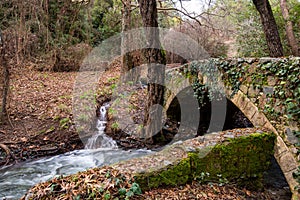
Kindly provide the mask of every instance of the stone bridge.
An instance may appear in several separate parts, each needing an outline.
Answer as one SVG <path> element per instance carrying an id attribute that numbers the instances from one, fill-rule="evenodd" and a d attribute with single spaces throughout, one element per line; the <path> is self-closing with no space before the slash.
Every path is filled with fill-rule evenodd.
<path id="1" fill-rule="evenodd" d="M 300 58 L 275 59 L 271 58 L 251 59 L 240 59 L 227 60 L 213 59 L 195 62 L 180 67 L 169 69 L 166 74 L 166 86 L 169 90 L 165 94 L 165 108 L 170 107 L 175 99 L 179 99 L 180 95 L 187 96 L 179 105 L 183 107 L 195 102 L 187 89 L 190 85 L 199 92 L 196 97 L 201 97 L 201 88 L 207 93 L 212 90 L 212 97 L 219 101 L 225 100 L 230 101 L 248 118 L 255 127 L 246 129 L 215 132 L 184 141 L 179 141 L 154 154 L 117 163 L 111 166 L 123 172 L 128 172 L 134 175 L 137 182 L 144 189 L 154 188 L 163 185 L 174 185 L 183 184 L 198 177 L 205 172 L 211 174 L 204 180 L 213 181 L 220 177 L 235 181 L 239 179 L 254 181 L 250 178 L 260 179 L 267 168 L 273 153 L 293 193 L 293 199 L 299 199 L 299 184 L 293 176 L 293 172 L 296 172 L 299 165 L 299 141 L 292 131 L 298 131 L 300 114 Z M 192 117 L 192 122 L 197 120 L 188 109 L 184 117 Z M 30 191 L 27 197 L 31 198 L 42 193 Z M 217 117 L 225 117 L 223 113 L 216 113 Z M 213 94 L 221 94 L 221 98 L 219 98 Z M 53 184 L 50 180 L 47 189 Z M 181 123 L 179 130 L 175 137 L 180 134 Z M 83 184 L 94 184 L 89 181 Z M 113 119 L 119 115 L 114 114 Z M 42 187 L 38 186 L 37 192 Z M 82 173 L 91 174 L 87 171 Z M 183 130 L 184 134 L 188 130 Z M 71 184 L 77 188 L 76 184 Z M 62 193 L 54 193 L 60 195 Z"/>
<path id="2" fill-rule="evenodd" d="M 250 121 L 256 127 L 263 127 L 268 129 L 275 133 L 277 137 L 275 145 L 274 155 L 292 191 L 296 192 L 296 188 L 299 184 L 292 174 L 297 171 L 299 164 L 299 155 L 297 147 L 299 144 L 299 139 L 293 133 L 293 131 L 299 131 L 300 85 L 300 58 L 285 58 L 287 59 L 264 58 L 258 59 L 250 58 L 244 59 L 240 58 L 231 60 L 213 59 L 195 62 L 178 67 L 168 69 L 166 76 L 168 91 L 165 96 L 165 107 L 167 110 L 176 96 L 187 87 L 193 86 L 195 82 L 208 88 L 214 90 L 224 91 L 224 96 L 236 106 Z"/>

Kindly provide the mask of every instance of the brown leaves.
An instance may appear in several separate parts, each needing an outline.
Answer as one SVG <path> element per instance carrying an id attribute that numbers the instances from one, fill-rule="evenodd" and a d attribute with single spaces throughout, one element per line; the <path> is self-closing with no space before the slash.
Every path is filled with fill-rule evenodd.
<path id="1" fill-rule="evenodd" d="M 45 118 L 64 117 L 68 117 L 70 114 L 72 100 L 71 96 L 73 91 L 73 85 L 76 77 L 76 73 L 64 73 L 42 72 L 35 71 L 31 69 L 26 68 L 16 70 L 12 73 L 11 90 L 9 99 L 11 99 L 9 103 L 11 114 L 18 116 L 18 112 L 28 116 L 33 115 L 38 116 L 42 119 Z"/>
<path id="2" fill-rule="evenodd" d="M 202 185 L 194 181 L 190 184 L 187 184 L 183 186 L 179 186 L 170 188 L 156 189 L 145 192 L 141 197 L 133 199 L 148 199 L 159 200 L 157 199 L 166 200 L 164 199 L 173 200 L 185 200 L 183 199 L 190 200 L 194 199 L 209 200 L 213 199 L 217 200 L 221 199 L 226 200 L 234 199 L 234 200 L 257 199 L 272 199 L 268 194 L 261 192 L 251 192 L 245 189 L 239 189 L 232 185 L 221 186 L 213 184 Z"/>
<path id="3" fill-rule="evenodd" d="M 126 173 L 121 173 L 117 170 L 111 167 L 104 167 L 102 168 L 90 169 L 84 172 L 77 173 L 77 174 L 64 177 L 58 177 L 47 182 L 39 184 L 32 188 L 29 192 L 32 196 L 32 199 L 75 199 L 80 197 L 80 199 L 86 199 L 90 198 L 95 199 L 103 199 L 104 197 L 107 199 L 113 199 L 114 197 L 125 198 L 125 194 L 133 189 L 134 183 L 134 179 L 130 174 Z M 120 192 L 124 190 L 125 193 Z"/>
<path id="4" fill-rule="evenodd" d="M 74 175 L 63 177 L 58 177 L 50 181 L 43 183 L 37 185 L 28 192 L 32 195 L 32 199 L 80 199 L 105 199 L 115 199 L 113 198 L 123 199 L 132 192 L 135 185 L 134 180 L 131 174 L 122 172 L 122 173 L 114 168 L 105 166 L 107 167 L 90 169 L 85 172 L 81 172 Z M 184 200 L 201 199 L 206 200 L 211 199 L 220 200 L 218 199 L 228 200 L 232 199 L 236 200 L 255 199 L 272 199 L 268 192 L 262 192 L 250 191 L 246 189 L 240 189 L 233 185 L 229 185 L 221 186 L 217 184 L 211 184 L 203 185 L 198 182 L 194 181 L 192 183 L 181 186 L 173 187 L 164 187 L 147 191 L 141 195 L 130 196 L 130 199 L 148 199 L 159 200 L 157 199 L 166 200 Z"/>

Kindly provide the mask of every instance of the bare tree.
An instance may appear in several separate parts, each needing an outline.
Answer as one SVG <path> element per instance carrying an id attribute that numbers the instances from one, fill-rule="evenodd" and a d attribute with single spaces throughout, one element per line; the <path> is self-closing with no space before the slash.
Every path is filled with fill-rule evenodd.
<path id="1" fill-rule="evenodd" d="M 290 17 L 287 2 L 286 0 L 280 0 L 280 5 L 283 17 L 285 21 L 285 26 L 288 43 L 291 48 L 293 56 L 299 56 L 299 49 L 297 41 L 294 34 L 292 20 L 291 22 Z"/>
<path id="2" fill-rule="evenodd" d="M 253 0 L 253 2 L 260 15 L 261 20 L 267 43 L 269 51 L 271 57 L 279 57 L 283 56 L 283 49 L 279 34 L 278 29 L 270 4 L 268 0 Z"/>

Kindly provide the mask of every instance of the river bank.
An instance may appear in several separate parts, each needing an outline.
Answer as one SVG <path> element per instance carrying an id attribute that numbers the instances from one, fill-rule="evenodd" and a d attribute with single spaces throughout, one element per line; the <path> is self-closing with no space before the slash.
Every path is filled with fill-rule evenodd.
<path id="1" fill-rule="evenodd" d="M 10 95 L 9 112 L 10 119 L 6 124 L 2 124 L 0 128 L 0 140 L 3 145 L 1 148 L 1 162 L 2 166 L 12 164 L 23 165 L 23 161 L 45 157 L 52 156 L 75 150 L 84 148 L 82 143 L 72 124 L 72 117 L 71 113 L 72 103 L 72 91 L 76 73 L 71 72 L 65 73 L 39 72 L 33 71 L 29 68 L 25 68 L 13 71 L 12 76 L 12 90 Z M 190 198 L 193 194 L 195 199 L 200 192 L 202 196 L 198 196 L 201 199 L 217 199 L 228 197 L 235 199 L 243 199 L 242 197 L 250 199 L 276 199 L 279 193 L 275 192 L 270 194 L 270 190 L 260 191 L 251 191 L 233 186 L 213 186 L 219 188 L 216 193 L 211 190 L 209 185 L 203 185 L 202 189 L 206 189 L 203 194 L 196 188 L 201 188 L 198 184 L 193 182 L 182 186 L 170 188 L 160 188 L 156 190 L 148 191 L 137 197 L 139 199 L 151 199 L 160 198 L 179 199 Z M 119 66 L 105 72 L 107 74 L 100 84 L 110 87 L 115 80 L 119 73 Z M 72 167 L 63 162 L 61 167 Z M 50 173 L 49 178 L 59 174 L 54 174 Z M 284 187 L 280 186 L 280 191 L 284 191 Z M 33 172 L 40 172 L 33 168 Z M 10 190 L 9 183 L 6 189 Z M 45 181 L 45 178 L 38 181 Z M 29 186 L 36 184 L 36 181 Z M 192 193 L 185 193 L 189 190 Z M 24 170 L 32 169 L 29 167 Z M 80 171 L 85 170 L 81 167 Z M 23 176 L 22 171 L 19 175 Z M 283 199 L 284 195 L 279 197 Z M 62 172 L 64 170 L 57 170 Z M 8 151 L 4 148 L 7 147 Z"/>

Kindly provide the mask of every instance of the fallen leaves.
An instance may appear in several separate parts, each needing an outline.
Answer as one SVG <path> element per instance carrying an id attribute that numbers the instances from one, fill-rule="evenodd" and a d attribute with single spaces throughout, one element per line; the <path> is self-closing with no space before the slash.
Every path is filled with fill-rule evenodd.
<path id="1" fill-rule="evenodd" d="M 47 182 L 39 184 L 34 187 L 28 192 L 28 196 L 30 196 L 30 199 L 61 199 L 59 200 L 68 199 L 111 199 L 118 198 L 123 199 L 131 197 L 134 195 L 138 195 L 142 193 L 138 185 L 134 181 L 134 179 L 132 175 L 128 173 L 121 173 L 117 170 L 111 167 L 104 167 L 102 168 L 98 168 L 90 169 L 84 172 L 80 172 L 76 174 L 64 177 L 58 177 L 51 180 Z M 25 197 L 21 198 L 25 200 Z"/>
<path id="2" fill-rule="evenodd" d="M 230 185 L 220 186 L 216 184 L 206 184 L 204 185 L 194 181 L 192 183 L 182 186 L 174 187 L 160 188 L 147 191 L 139 197 L 132 198 L 136 200 L 139 199 L 168 200 L 185 200 L 183 199 L 190 200 L 196 199 L 201 200 L 228 200 L 233 199 L 231 200 L 262 199 L 269 200 L 273 198 L 266 192 L 254 192 L 244 189 L 240 189 L 234 185 Z"/>

